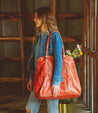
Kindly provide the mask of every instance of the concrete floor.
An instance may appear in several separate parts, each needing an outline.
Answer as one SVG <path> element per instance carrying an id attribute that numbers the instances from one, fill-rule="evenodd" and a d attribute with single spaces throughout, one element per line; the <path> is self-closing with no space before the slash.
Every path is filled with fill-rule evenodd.
<path id="1" fill-rule="evenodd" d="M 26 96 L 22 96 L 8 95 L 10 96 L 6 95 L 8 96 L 0 95 L 0 113 L 25 113 L 25 107 L 28 97 Z M 78 103 L 73 104 L 73 112 L 71 113 L 91 113 L 85 109 L 82 108 L 83 104 L 78 102 Z M 45 101 L 41 104 L 40 111 L 39 113 L 47 113 L 46 106 L 46 101 Z M 64 113 L 66 112 L 61 112 Z"/>

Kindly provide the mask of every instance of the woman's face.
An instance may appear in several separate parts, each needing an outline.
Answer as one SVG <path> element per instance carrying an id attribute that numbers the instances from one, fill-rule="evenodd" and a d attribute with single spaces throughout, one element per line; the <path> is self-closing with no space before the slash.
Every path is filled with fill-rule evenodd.
<path id="1" fill-rule="evenodd" d="M 34 21 L 36 24 L 37 29 L 38 28 L 41 27 L 42 24 L 42 20 L 37 17 L 37 11 L 35 14 Z"/>

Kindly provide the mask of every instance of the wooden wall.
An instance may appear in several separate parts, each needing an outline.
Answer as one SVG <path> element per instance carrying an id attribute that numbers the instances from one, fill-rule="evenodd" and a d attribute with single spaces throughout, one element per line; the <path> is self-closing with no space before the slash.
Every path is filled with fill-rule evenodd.
<path id="1" fill-rule="evenodd" d="M 62 36 L 63 37 L 76 37 L 81 41 L 75 42 L 66 42 L 65 45 L 66 49 L 71 49 L 75 48 L 76 44 L 79 43 L 81 44 L 82 40 L 83 24 L 83 18 L 71 19 L 69 14 L 69 18 L 68 18 L 64 20 L 63 19 L 59 20 L 57 17 L 57 23 Z M 22 5 L 22 12 L 24 16 L 23 19 L 23 38 L 28 37 L 33 37 L 35 33 L 35 25 L 33 21 L 31 20 L 27 20 L 27 18 L 26 14 L 30 14 L 32 13 L 34 14 L 35 9 L 39 7 L 46 6 L 50 7 L 52 10 L 52 0 L 23 0 Z M 84 10 L 84 0 L 74 0 L 76 1 L 70 0 L 56 0 L 56 14 L 62 13 L 71 14 L 75 14 L 73 13 L 79 14 L 83 14 Z M 20 41 L 0 41 L 0 57 L 13 57 L 17 58 L 21 57 L 21 45 Z M 20 21 L 8 20 L 0 20 L 0 37 L 19 37 L 20 35 Z M 6 80 L 6 77 L 21 77 L 21 61 L 8 62 L 4 61 L 0 61 L 0 77 L 5 77 Z M 20 8 L 19 1 L 21 0 L 0 0 L 0 13 L 13 13 L 15 14 L 20 12 L 19 6 Z M 32 44 L 32 42 L 25 41 L 24 44 L 24 54 L 25 58 L 29 57 L 30 55 Z M 25 59 L 25 70 L 27 62 Z M 25 71 L 25 75 L 28 76 L 28 75 Z M 2 84 L 0 82 L 2 89 L 3 90 Z M 7 88 L 4 88 L 5 91 Z M 16 83 L 15 84 L 17 87 Z M 4 86 L 6 87 L 6 85 Z M 14 88 L 13 89 L 14 91 Z"/>
<path id="2" fill-rule="evenodd" d="M 82 47 L 83 55 L 81 61 L 81 74 L 80 76 L 82 88 L 83 100 L 85 108 L 89 111 L 91 111 L 91 113 L 98 113 L 98 95 L 97 97 L 98 93 L 98 89 L 97 91 L 98 87 L 98 0 L 85 0 L 85 4 L 84 19 L 83 36 L 82 43 Z"/>
<path id="3" fill-rule="evenodd" d="M 16 37 L 20 35 L 19 21 L 2 21 L 4 20 L 0 21 L 0 37 Z M 0 57 L 20 57 L 21 53 L 20 52 L 20 43 L 18 42 L 1 42 L 0 40 Z M 5 62 L 0 62 L 0 76 L 4 77 L 11 76 L 17 76 L 17 75 L 21 76 L 20 69 L 21 68 L 17 68 L 21 65 L 20 64 L 19 62 L 13 63 L 8 62 L 8 63 L 5 64 Z M 0 13 L 14 13 L 19 12 L 19 4 L 18 2 L 20 1 L 16 0 L 0 0 Z"/>

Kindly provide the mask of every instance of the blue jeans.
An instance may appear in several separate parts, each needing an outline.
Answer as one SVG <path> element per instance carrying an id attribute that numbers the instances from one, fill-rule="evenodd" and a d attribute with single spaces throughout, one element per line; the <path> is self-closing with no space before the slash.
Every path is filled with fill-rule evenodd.
<path id="1" fill-rule="evenodd" d="M 31 113 L 38 113 L 39 112 L 39 108 L 42 100 L 38 99 L 35 98 L 35 96 L 34 91 L 32 92 L 31 93 L 28 100 L 26 107 L 26 108 L 31 109 Z M 58 102 L 59 100 L 58 99 L 52 100 L 48 99 L 50 100 L 47 100 L 47 109 L 48 113 L 59 113 L 58 110 Z"/>

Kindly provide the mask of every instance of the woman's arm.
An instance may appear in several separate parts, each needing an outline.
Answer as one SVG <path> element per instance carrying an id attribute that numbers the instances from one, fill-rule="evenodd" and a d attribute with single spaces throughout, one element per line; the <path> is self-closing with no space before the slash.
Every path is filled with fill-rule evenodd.
<path id="1" fill-rule="evenodd" d="M 54 57 L 54 70 L 53 81 L 53 85 L 61 86 L 60 85 L 60 84 L 63 80 L 62 75 L 62 67 L 63 63 L 62 58 L 62 52 L 63 44 L 60 34 L 57 32 L 55 32 L 53 39 L 53 43 Z"/>
<path id="2" fill-rule="evenodd" d="M 34 75 L 33 77 L 34 73 L 34 69 L 30 69 L 31 62 L 32 60 L 31 59 L 33 58 L 34 52 L 34 45 L 32 48 L 31 54 L 28 61 L 27 67 L 27 71 L 30 71 L 29 78 L 29 80 L 27 84 L 27 88 L 29 91 L 33 91 L 32 90 L 33 80 L 32 82 Z"/>
<path id="3" fill-rule="evenodd" d="M 33 45 L 32 49 L 31 54 L 28 61 L 27 67 L 27 71 L 30 71 L 29 78 L 29 80 L 33 80 L 34 76 L 33 77 L 35 70 L 35 60 L 34 55 L 35 57 L 34 53 L 35 49 Z"/>

